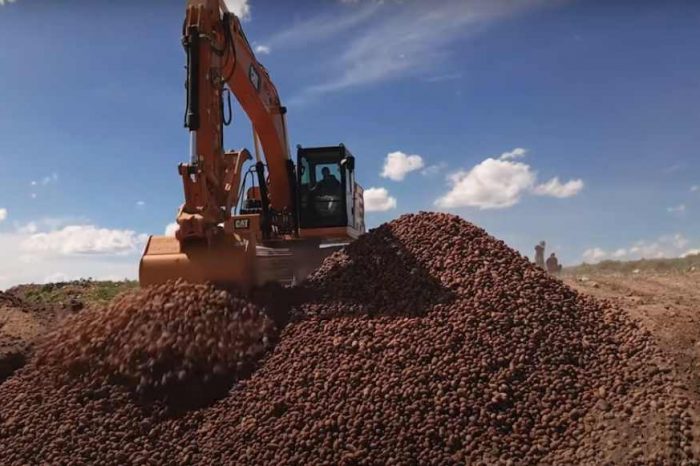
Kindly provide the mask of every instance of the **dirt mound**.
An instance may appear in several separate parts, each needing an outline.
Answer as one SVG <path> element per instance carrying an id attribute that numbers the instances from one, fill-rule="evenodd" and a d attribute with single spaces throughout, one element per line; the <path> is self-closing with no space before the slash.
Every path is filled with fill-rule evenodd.
<path id="1" fill-rule="evenodd" d="M 274 334 L 274 326 L 261 310 L 249 302 L 207 285 L 195 285 L 181 282 L 172 282 L 123 295 L 114 300 L 107 308 L 88 310 L 68 319 L 63 325 L 44 339 L 37 349 L 35 365 L 38 369 L 61 377 L 77 377 L 96 386 L 108 383 L 123 384 L 142 397 L 164 399 L 176 397 L 177 404 L 198 398 L 196 393 L 210 386 L 223 387 L 224 393 L 233 380 L 247 374 L 256 360 L 268 347 Z"/>
<path id="2" fill-rule="evenodd" d="M 38 284 L 15 285 L 6 292 L 21 299 L 26 303 L 36 306 L 48 307 L 62 311 L 66 314 L 77 312 L 85 308 L 105 306 L 120 293 L 138 288 L 138 283 L 130 281 L 95 281 L 91 279 L 82 279 L 73 281 Z"/>
<path id="3" fill-rule="evenodd" d="M 7 452 L 7 463 L 53 463 L 66 458 L 89 463 L 298 464 L 565 464 L 637 463 L 680 464 L 698 454 L 691 438 L 698 436 L 694 413 L 670 365 L 649 336 L 615 309 L 577 294 L 480 229 L 456 217 L 443 214 L 421 214 L 402 217 L 367 234 L 351 247 L 328 258 L 306 285 L 309 298 L 280 335 L 279 342 L 250 377 L 235 384 L 227 396 L 209 407 L 164 420 L 135 406 L 128 388 L 103 381 L 99 386 L 86 385 L 81 377 L 57 387 L 42 375 L 63 363 L 31 365 L 0 387 L 0 451 Z M 107 345 L 92 353 L 101 359 L 119 348 Z M 77 356 L 69 351 L 67 362 Z"/>
<path id="4" fill-rule="evenodd" d="M 15 295 L 7 292 L 0 291 L 0 306 L 3 306 L 20 308 L 26 307 L 22 299 Z"/>
<path id="5" fill-rule="evenodd" d="M 35 339 L 53 325 L 56 315 L 52 310 L 42 306 L 31 305 L 12 293 L 0 292 L 0 384 L 25 364 L 32 352 Z"/>

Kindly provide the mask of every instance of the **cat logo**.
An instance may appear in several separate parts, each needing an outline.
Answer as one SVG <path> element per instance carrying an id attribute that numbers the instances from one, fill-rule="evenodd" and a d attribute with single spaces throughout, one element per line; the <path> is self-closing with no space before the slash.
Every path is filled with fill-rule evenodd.
<path id="1" fill-rule="evenodd" d="M 260 78 L 258 73 L 254 66 L 251 63 L 249 70 L 249 79 L 252 85 L 255 87 L 256 91 L 260 91 Z"/>
<path id="2" fill-rule="evenodd" d="M 250 227 L 250 219 L 245 218 L 243 219 L 234 219 L 234 229 L 239 229 L 237 230 L 245 229 L 249 229 Z"/>

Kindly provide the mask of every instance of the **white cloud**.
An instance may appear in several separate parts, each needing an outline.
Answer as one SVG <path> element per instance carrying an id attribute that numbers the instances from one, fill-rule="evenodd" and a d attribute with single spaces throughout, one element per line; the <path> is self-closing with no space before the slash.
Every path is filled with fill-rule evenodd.
<path id="1" fill-rule="evenodd" d="M 700 190 L 700 186 L 696 185 L 694 185 L 690 187 L 690 191 L 693 192 L 698 192 L 696 191 Z"/>
<path id="2" fill-rule="evenodd" d="M 33 180 L 29 183 L 32 188 L 32 192 L 30 192 L 30 198 L 35 199 L 37 198 L 37 194 L 36 190 L 41 187 L 45 187 L 49 185 L 54 184 L 58 181 L 59 175 L 55 172 L 44 177 L 39 180 Z"/>
<path id="3" fill-rule="evenodd" d="M 131 230 L 124 230 L 100 228 L 93 225 L 70 225 L 54 231 L 33 233 L 21 242 L 20 247 L 23 251 L 30 253 L 67 255 L 84 254 L 120 254 L 133 252 L 143 248 L 147 239 L 147 234 L 138 234 Z"/>
<path id="4" fill-rule="evenodd" d="M 17 0 L 0 0 L 0 6 L 4 6 L 4 5 L 13 3 Z"/>
<path id="5" fill-rule="evenodd" d="M 146 203 L 145 202 L 145 201 L 140 200 L 136 202 L 137 207 L 144 207 Z"/>
<path id="6" fill-rule="evenodd" d="M 270 46 L 259 44 L 261 45 L 256 45 L 254 49 L 255 53 L 260 54 L 268 54 L 272 51 L 271 50 Z"/>
<path id="7" fill-rule="evenodd" d="M 620 248 L 613 251 L 607 251 L 598 247 L 588 249 L 584 252 L 582 257 L 585 262 L 592 263 L 596 263 L 606 259 L 623 260 L 655 259 L 681 257 L 692 253 L 697 249 L 687 249 L 690 242 L 683 234 L 675 233 L 676 234 L 664 235 L 652 241 L 646 240 L 639 240 L 626 247 Z"/>
<path id="8" fill-rule="evenodd" d="M 22 225 L 15 224 L 14 232 L 0 232 L 0 290 L 21 283 L 42 283 L 59 280 L 71 280 L 81 278 L 110 279 L 137 278 L 139 259 L 148 236 L 128 230 L 99 228 L 92 225 L 67 225 L 59 226 L 63 220 L 46 218 Z"/>
<path id="9" fill-rule="evenodd" d="M 663 168 L 662 171 L 666 174 L 671 174 L 676 172 L 683 168 L 683 164 L 679 163 L 674 163 Z"/>
<path id="10" fill-rule="evenodd" d="M 179 228 L 178 224 L 175 222 L 167 224 L 164 232 L 165 236 L 167 236 L 174 237 Z"/>
<path id="11" fill-rule="evenodd" d="M 300 23 L 279 35 L 297 39 L 284 45 L 288 46 L 299 45 L 309 46 L 310 41 L 339 35 L 348 39 L 337 44 L 330 43 L 329 54 L 316 74 L 320 79 L 304 89 L 291 101 L 302 102 L 324 94 L 364 85 L 368 85 L 408 76 L 433 77 L 453 56 L 452 44 L 465 37 L 480 33 L 486 25 L 530 8 L 547 3 L 541 0 L 525 0 L 518 2 L 503 0 L 446 0 L 438 2 L 371 2 L 355 10 L 345 18 L 339 20 L 325 15 Z M 316 26 L 329 33 L 319 34 Z"/>
<path id="12" fill-rule="evenodd" d="M 50 175 L 43 177 L 41 181 L 41 185 L 44 186 L 54 183 L 58 181 L 58 174 L 54 172 Z M 35 185 L 35 181 L 34 184 L 32 185 Z"/>
<path id="13" fill-rule="evenodd" d="M 402 181 L 408 173 L 420 169 L 424 167 L 424 161 L 420 155 L 409 155 L 400 151 L 396 151 L 387 154 L 381 175 L 382 177 L 390 179 L 394 181 Z"/>
<path id="14" fill-rule="evenodd" d="M 304 47 L 314 42 L 324 41 L 365 23 L 374 15 L 378 8 L 378 4 L 373 4 L 349 13 L 343 11 L 336 14 L 322 14 L 296 22 L 289 28 L 278 32 L 269 38 L 266 42 L 271 48 L 293 48 Z"/>
<path id="15" fill-rule="evenodd" d="M 88 224 L 91 222 L 84 217 L 72 216 L 66 217 L 45 217 L 23 224 L 16 222 L 13 224 L 16 231 L 20 233 L 34 233 L 38 231 L 53 231 L 69 225 L 79 225 Z"/>
<path id="16" fill-rule="evenodd" d="M 237 16 L 242 20 L 250 20 L 251 9 L 248 0 L 224 0 L 228 10 L 233 13 Z"/>
<path id="17" fill-rule="evenodd" d="M 565 198 L 577 195 L 583 188 L 584 186 L 583 180 L 579 179 L 571 180 L 563 184 L 559 181 L 558 177 L 554 177 L 545 183 L 535 186 L 534 191 L 536 195 L 556 197 L 557 198 Z"/>
<path id="18" fill-rule="evenodd" d="M 439 163 L 431 165 L 426 167 L 421 171 L 421 175 L 428 176 L 432 176 L 436 175 L 448 167 L 446 162 L 439 162 Z"/>
<path id="19" fill-rule="evenodd" d="M 680 205 L 668 207 L 666 210 L 670 213 L 675 214 L 681 214 L 685 212 L 686 208 L 685 204 L 678 204 Z"/>
<path id="20" fill-rule="evenodd" d="M 695 249 L 690 249 L 684 252 L 681 256 L 682 257 L 686 257 L 692 255 L 696 255 L 700 254 L 700 248 L 693 248 Z"/>
<path id="21" fill-rule="evenodd" d="M 583 181 L 578 179 L 562 183 L 556 177 L 543 184 L 537 184 L 537 175 L 528 164 L 512 160 L 526 155 L 526 149 L 518 148 L 511 151 L 502 153 L 498 158 L 489 157 L 468 170 L 460 170 L 447 176 L 451 187 L 450 191 L 436 200 L 434 204 L 441 208 L 476 207 L 480 209 L 493 209 L 510 207 L 518 203 L 522 197 L 528 194 L 561 198 L 573 196 L 583 188 Z"/>
<path id="22" fill-rule="evenodd" d="M 0 208 L 0 222 L 2 222 L 7 219 L 8 213 L 8 212 L 6 208 Z"/>
<path id="23" fill-rule="evenodd" d="M 26 224 L 18 227 L 17 228 L 17 232 L 19 233 L 28 234 L 32 234 L 37 232 L 38 230 L 38 226 L 36 222 L 30 222 Z"/>
<path id="24" fill-rule="evenodd" d="M 448 176 L 451 186 L 451 190 L 436 201 L 436 205 L 440 208 L 475 207 L 482 209 L 503 208 L 515 205 L 520 199 L 534 184 L 536 177 L 528 165 L 521 163 L 488 158 L 467 171 L 460 170 Z"/>
<path id="25" fill-rule="evenodd" d="M 439 74 L 427 77 L 423 81 L 430 83 L 438 83 L 448 81 L 456 80 L 462 78 L 462 73 L 446 73 L 442 74 Z"/>
<path id="26" fill-rule="evenodd" d="M 526 155 L 527 151 L 526 149 L 518 147 L 510 151 L 502 153 L 499 157 L 500 160 L 508 160 L 520 158 L 524 157 Z"/>
<path id="27" fill-rule="evenodd" d="M 608 253 L 607 253 L 602 249 L 597 247 L 595 248 L 591 248 L 584 251 L 583 256 L 583 261 L 587 263 L 597 263 L 604 259 L 608 257 Z"/>
<path id="28" fill-rule="evenodd" d="M 384 212 L 396 208 L 397 204 L 396 198 L 390 196 L 386 188 L 378 188 L 372 187 L 364 191 L 364 204 L 366 212 Z"/>

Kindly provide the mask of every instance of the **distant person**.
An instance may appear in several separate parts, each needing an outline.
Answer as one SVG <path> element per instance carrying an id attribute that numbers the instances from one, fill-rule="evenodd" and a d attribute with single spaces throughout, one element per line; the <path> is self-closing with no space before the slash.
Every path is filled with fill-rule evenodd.
<path id="1" fill-rule="evenodd" d="M 323 178 L 317 183 L 316 190 L 318 190 L 319 194 L 323 196 L 339 196 L 341 189 L 341 184 L 339 180 L 331 173 L 329 167 L 322 167 L 322 174 Z"/>
<path id="2" fill-rule="evenodd" d="M 535 263 L 538 267 L 545 268 L 545 261 L 544 257 L 545 251 L 545 241 L 541 241 L 540 243 L 535 246 Z"/>
<path id="3" fill-rule="evenodd" d="M 558 262 L 558 260 L 554 253 L 552 253 L 546 261 L 546 269 L 548 273 L 555 274 L 555 275 L 559 273 L 561 269 L 561 267 Z"/>

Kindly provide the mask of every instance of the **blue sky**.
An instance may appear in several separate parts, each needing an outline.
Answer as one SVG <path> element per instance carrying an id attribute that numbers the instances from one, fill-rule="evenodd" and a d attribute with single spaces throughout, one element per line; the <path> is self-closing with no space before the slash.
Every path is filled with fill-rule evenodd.
<path id="1" fill-rule="evenodd" d="M 315 1 L 231 0 L 231 6 L 245 17 L 244 27 L 287 104 L 291 143 L 309 146 L 345 143 L 358 158 L 358 181 L 372 192 L 375 211 L 366 216 L 371 227 L 409 211 L 440 210 L 457 213 L 529 255 L 535 243 L 545 238 L 566 264 L 618 258 L 676 256 L 700 247 L 700 186 L 700 63 L 695 45 L 700 43 L 700 3 L 688 1 L 529 1 L 517 2 L 461 0 L 411 1 Z M 180 41 L 184 1 L 0 0 L 0 210 L 0 288 L 21 282 L 90 276 L 98 278 L 134 277 L 145 234 L 162 234 L 183 198 L 176 165 L 187 157 L 187 134 L 182 125 L 184 106 L 184 54 Z M 226 135 L 226 147 L 252 147 L 250 125 L 239 108 Z"/>

